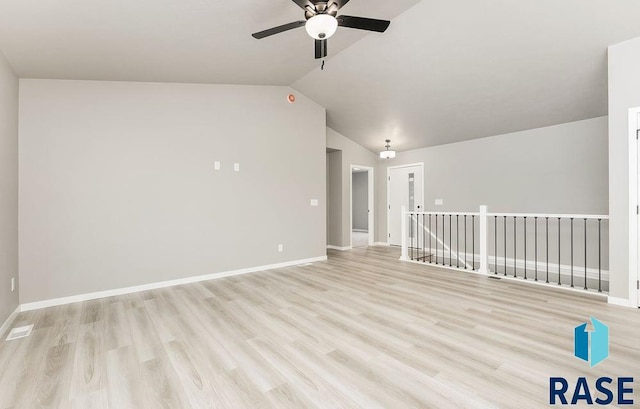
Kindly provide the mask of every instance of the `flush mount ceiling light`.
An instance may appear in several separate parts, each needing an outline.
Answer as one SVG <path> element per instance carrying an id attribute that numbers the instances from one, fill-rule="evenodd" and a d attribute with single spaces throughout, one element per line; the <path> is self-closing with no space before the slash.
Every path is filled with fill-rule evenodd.
<path id="1" fill-rule="evenodd" d="M 305 25 L 305 28 L 308 34 L 313 38 L 317 40 L 322 40 L 330 38 L 336 32 L 338 25 L 338 21 L 334 16 L 327 14 L 318 14 L 308 19 Z"/>
<path id="2" fill-rule="evenodd" d="M 395 158 L 396 155 L 396 151 L 388 149 L 390 148 L 390 141 L 391 140 L 387 139 L 385 140 L 386 144 L 385 146 L 386 150 L 380 152 L 380 158 L 385 159 L 390 159 Z"/>

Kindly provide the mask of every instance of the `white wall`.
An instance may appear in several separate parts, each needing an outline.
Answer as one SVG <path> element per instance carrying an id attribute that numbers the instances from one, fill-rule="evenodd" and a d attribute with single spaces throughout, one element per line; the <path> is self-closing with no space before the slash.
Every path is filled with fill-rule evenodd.
<path id="1" fill-rule="evenodd" d="M 22 303 L 321 256 L 325 255 L 325 110 L 300 94 L 293 105 L 286 100 L 290 87 L 273 87 L 42 80 L 20 80 L 20 295 Z M 222 161 L 222 170 L 213 171 L 214 160 Z M 232 172 L 233 162 L 240 162 L 240 173 Z M 320 207 L 310 207 L 310 199 L 319 199 Z M 276 251 L 279 243 L 284 244 L 284 253 Z"/>
<path id="2" fill-rule="evenodd" d="M 607 117 L 592 119 L 525 131 L 398 153 L 396 159 L 379 161 L 377 172 L 377 208 L 386 209 L 386 177 L 387 167 L 411 163 L 425 162 L 425 211 L 477 211 L 480 204 L 487 204 L 491 212 L 582 213 L 608 214 L 608 199 Z M 378 212 L 378 241 L 386 241 L 386 212 Z M 435 199 L 443 199 L 443 206 L 434 206 Z"/>
<path id="3" fill-rule="evenodd" d="M 339 243 L 334 245 L 342 247 L 350 246 L 351 235 L 350 214 L 351 209 L 350 196 L 351 174 L 351 165 L 358 165 L 372 167 L 376 167 L 376 155 L 363 147 L 330 128 L 327 128 L 326 135 L 326 147 L 342 151 L 342 162 L 341 166 L 342 182 L 341 180 L 342 189 L 340 201 L 342 205 L 340 217 L 333 213 L 328 215 L 328 223 L 338 223 L 335 221 L 340 220 L 339 224 L 336 228 L 341 232 L 339 236 Z M 376 207 L 373 212 L 377 212 Z"/>
<path id="4" fill-rule="evenodd" d="M 640 107 L 640 37 L 616 45 L 610 46 L 608 50 L 609 70 L 609 180 L 611 193 L 609 203 L 611 215 L 610 251 L 612 275 L 611 290 L 611 295 L 621 299 L 635 301 L 635 290 L 629 283 L 629 271 L 633 266 L 630 260 L 630 234 L 635 234 L 630 228 L 630 224 L 636 222 L 635 207 L 638 199 L 630 197 L 629 184 L 629 172 L 630 166 L 635 167 L 635 163 L 629 164 L 629 149 L 628 116 L 629 108 Z"/>
<path id="5" fill-rule="evenodd" d="M 19 283 L 18 276 L 18 79 L 2 53 L 0 51 L 0 327 L 18 305 L 18 289 L 12 293 L 10 286 L 11 278 L 15 277 L 17 287 Z"/>

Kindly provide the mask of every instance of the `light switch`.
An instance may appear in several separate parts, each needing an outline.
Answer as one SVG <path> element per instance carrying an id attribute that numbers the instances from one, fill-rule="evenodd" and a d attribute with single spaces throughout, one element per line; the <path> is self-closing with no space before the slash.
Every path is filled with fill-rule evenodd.
<path id="1" fill-rule="evenodd" d="M 443 199 L 435 199 L 435 205 L 443 205 Z"/>
<path id="2" fill-rule="evenodd" d="M 219 161 L 215 161 L 214 164 L 214 170 L 219 170 L 221 169 L 221 165 Z"/>
<path id="3" fill-rule="evenodd" d="M 239 172 L 240 170 L 240 164 L 238 163 L 234 163 L 234 170 L 235 172 Z"/>
<path id="4" fill-rule="evenodd" d="M 318 199 L 311 199 L 310 201 L 310 205 L 314 207 L 316 207 L 320 204 L 319 203 Z"/>

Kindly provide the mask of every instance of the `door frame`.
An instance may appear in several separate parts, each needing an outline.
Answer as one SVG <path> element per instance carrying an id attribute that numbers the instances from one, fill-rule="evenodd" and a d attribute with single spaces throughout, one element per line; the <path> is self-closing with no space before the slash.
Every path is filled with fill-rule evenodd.
<path id="1" fill-rule="evenodd" d="M 350 208 L 349 213 L 350 243 L 350 247 L 353 248 L 353 172 L 355 168 L 366 169 L 368 177 L 368 229 L 368 245 L 371 246 L 374 244 L 374 220 L 375 222 L 374 213 L 374 167 L 368 166 L 350 164 L 349 190 Z"/>
<path id="2" fill-rule="evenodd" d="M 424 212 L 425 207 L 424 203 L 425 189 L 424 163 L 425 162 L 419 162 L 417 163 L 413 163 L 401 165 L 391 166 L 387 167 L 387 173 L 386 188 L 387 192 L 386 199 L 387 204 L 386 208 L 387 222 L 386 224 L 387 228 L 387 234 L 386 241 L 387 245 L 390 245 L 390 209 L 390 191 L 389 187 L 390 179 L 390 173 L 391 169 L 420 166 L 422 173 L 422 194 L 421 201 Z"/>
<path id="3" fill-rule="evenodd" d="M 628 120 L 629 128 L 629 134 L 628 138 L 629 146 L 629 217 L 629 284 L 629 304 L 634 307 L 640 307 L 640 291 L 637 287 L 637 284 L 640 279 L 640 252 L 638 248 L 640 241 L 640 217 L 637 211 L 637 207 L 640 203 L 640 197 L 638 172 L 640 171 L 640 157 L 638 157 L 638 150 L 640 147 L 640 141 L 637 139 L 640 126 L 640 107 L 630 108 Z"/>

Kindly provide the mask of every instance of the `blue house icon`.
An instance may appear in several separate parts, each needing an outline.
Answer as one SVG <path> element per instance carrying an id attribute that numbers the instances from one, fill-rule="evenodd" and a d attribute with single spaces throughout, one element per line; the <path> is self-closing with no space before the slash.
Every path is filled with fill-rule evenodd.
<path id="1" fill-rule="evenodd" d="M 586 322 L 574 328 L 574 355 L 578 358 L 590 363 L 591 368 L 609 357 L 609 331 L 608 326 L 591 316 L 591 321 L 594 329 L 593 333 L 586 330 L 587 324 Z"/>

